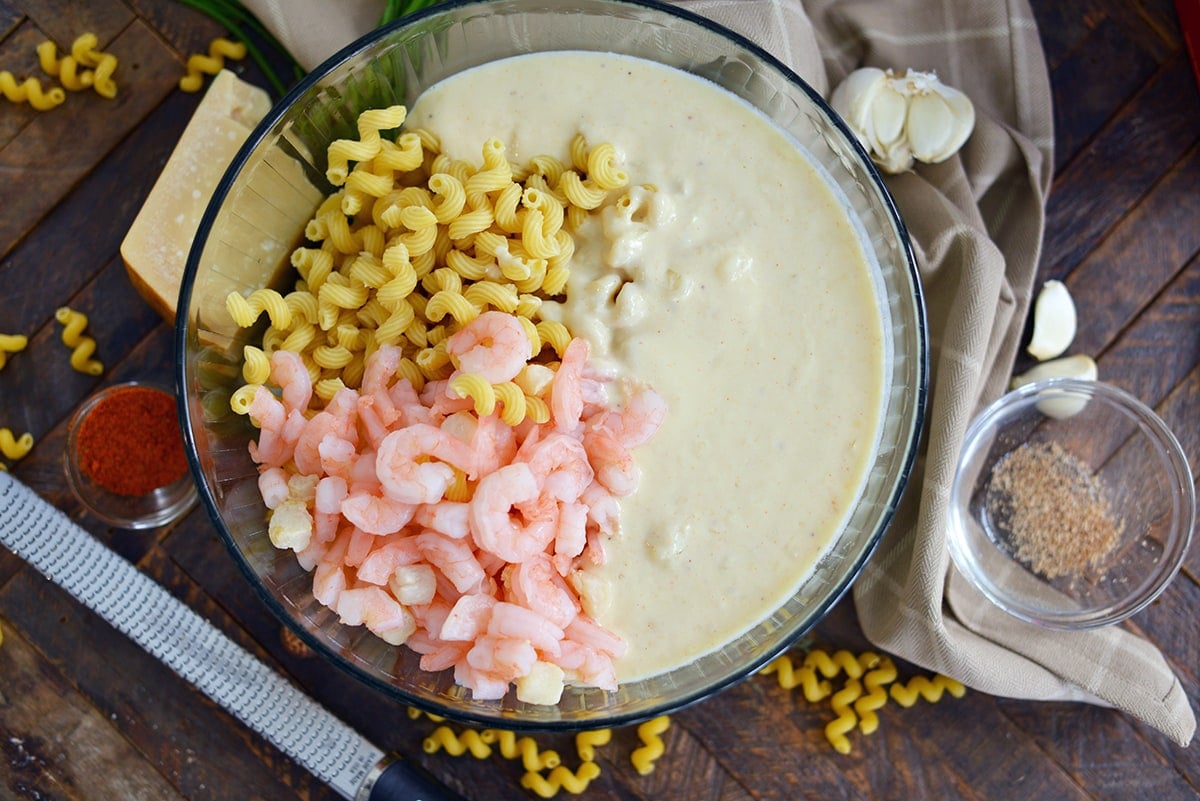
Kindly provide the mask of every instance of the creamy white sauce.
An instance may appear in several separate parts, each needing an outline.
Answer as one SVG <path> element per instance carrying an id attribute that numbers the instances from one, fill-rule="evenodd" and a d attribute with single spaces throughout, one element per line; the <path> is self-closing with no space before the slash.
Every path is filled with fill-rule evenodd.
<path id="1" fill-rule="evenodd" d="M 742 100 L 706 81 L 650 62 L 607 54 L 571 52 L 526 56 L 487 65 L 446 80 L 420 97 L 408 121 L 437 131 L 447 154 L 478 163 L 485 138 L 501 138 L 515 164 L 544 153 L 569 161 L 566 146 L 578 131 L 592 144 L 613 142 L 622 168 L 636 185 L 652 184 L 657 191 L 632 193 L 639 212 L 631 219 L 592 219 L 578 234 L 566 303 L 545 311 L 590 340 L 597 365 L 634 381 L 648 383 L 666 399 L 671 411 L 656 437 L 634 453 L 642 474 L 638 493 L 622 501 L 621 530 L 608 544 L 606 565 L 588 569 L 583 585 L 590 612 L 629 642 L 629 653 L 616 665 L 622 682 L 664 672 L 724 645 L 765 618 L 790 596 L 838 534 L 864 481 L 880 428 L 884 355 L 879 301 L 860 238 L 837 196 L 791 140 Z"/>

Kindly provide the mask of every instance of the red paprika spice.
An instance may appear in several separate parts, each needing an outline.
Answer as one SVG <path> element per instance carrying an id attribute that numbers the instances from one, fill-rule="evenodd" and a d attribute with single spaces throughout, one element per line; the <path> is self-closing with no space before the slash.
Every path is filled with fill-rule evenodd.
<path id="1" fill-rule="evenodd" d="M 76 440 L 78 463 L 82 472 L 98 485 L 113 493 L 128 496 L 140 496 L 172 483 L 183 476 L 187 467 L 174 399 L 170 394 L 151 387 L 132 386 L 121 388 L 99 401 L 82 422 Z"/>

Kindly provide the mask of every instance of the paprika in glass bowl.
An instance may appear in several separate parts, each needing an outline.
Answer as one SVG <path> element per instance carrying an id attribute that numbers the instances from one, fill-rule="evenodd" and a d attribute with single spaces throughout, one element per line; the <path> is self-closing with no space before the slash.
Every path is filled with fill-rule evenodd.
<path id="1" fill-rule="evenodd" d="M 119 528 L 140 529 L 161 526 L 179 518 L 196 504 L 197 492 L 186 463 L 173 393 L 152 383 L 134 381 L 110 386 L 87 399 L 74 414 L 69 425 L 65 464 L 69 485 L 90 514 Z"/>

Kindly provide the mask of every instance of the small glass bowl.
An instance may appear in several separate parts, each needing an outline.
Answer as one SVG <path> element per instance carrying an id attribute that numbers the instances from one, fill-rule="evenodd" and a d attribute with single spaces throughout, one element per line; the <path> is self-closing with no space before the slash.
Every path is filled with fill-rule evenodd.
<path id="1" fill-rule="evenodd" d="M 1174 434 L 1151 409 L 1124 391 L 1105 383 L 1061 378 L 1035 382 L 1016 389 L 993 403 L 968 428 L 951 491 L 948 546 L 957 568 L 994 604 L 1016 617 L 1052 629 L 1090 629 L 1120 622 L 1149 605 L 1177 574 L 1190 543 L 1196 512 L 1195 490 L 1186 457 Z"/>
<path id="2" fill-rule="evenodd" d="M 197 503 L 198 497 L 196 486 L 189 470 L 184 470 L 180 478 L 172 483 L 155 489 L 145 495 L 131 496 L 113 493 L 96 483 L 79 465 L 78 435 L 84 422 L 100 403 L 121 391 L 134 387 L 151 389 L 173 395 L 170 390 L 151 382 L 131 381 L 108 387 L 88 398 L 76 411 L 69 422 L 67 445 L 64 457 L 66 475 L 71 489 L 89 513 L 111 525 L 126 529 L 142 529 L 162 526 L 174 521 L 189 511 Z"/>

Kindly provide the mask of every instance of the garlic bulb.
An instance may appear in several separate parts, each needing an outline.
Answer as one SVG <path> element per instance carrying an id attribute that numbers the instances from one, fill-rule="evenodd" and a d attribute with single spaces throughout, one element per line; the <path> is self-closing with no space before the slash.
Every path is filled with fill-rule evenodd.
<path id="1" fill-rule="evenodd" d="M 959 150 L 973 130 L 975 119 L 974 105 L 962 92 L 940 82 L 934 73 L 907 70 L 903 75 L 873 67 L 865 67 L 854 71 L 834 90 L 830 98 L 831 105 L 845 120 L 879 167 L 890 174 L 910 170 L 915 160 L 933 164 L 943 161 Z"/>

